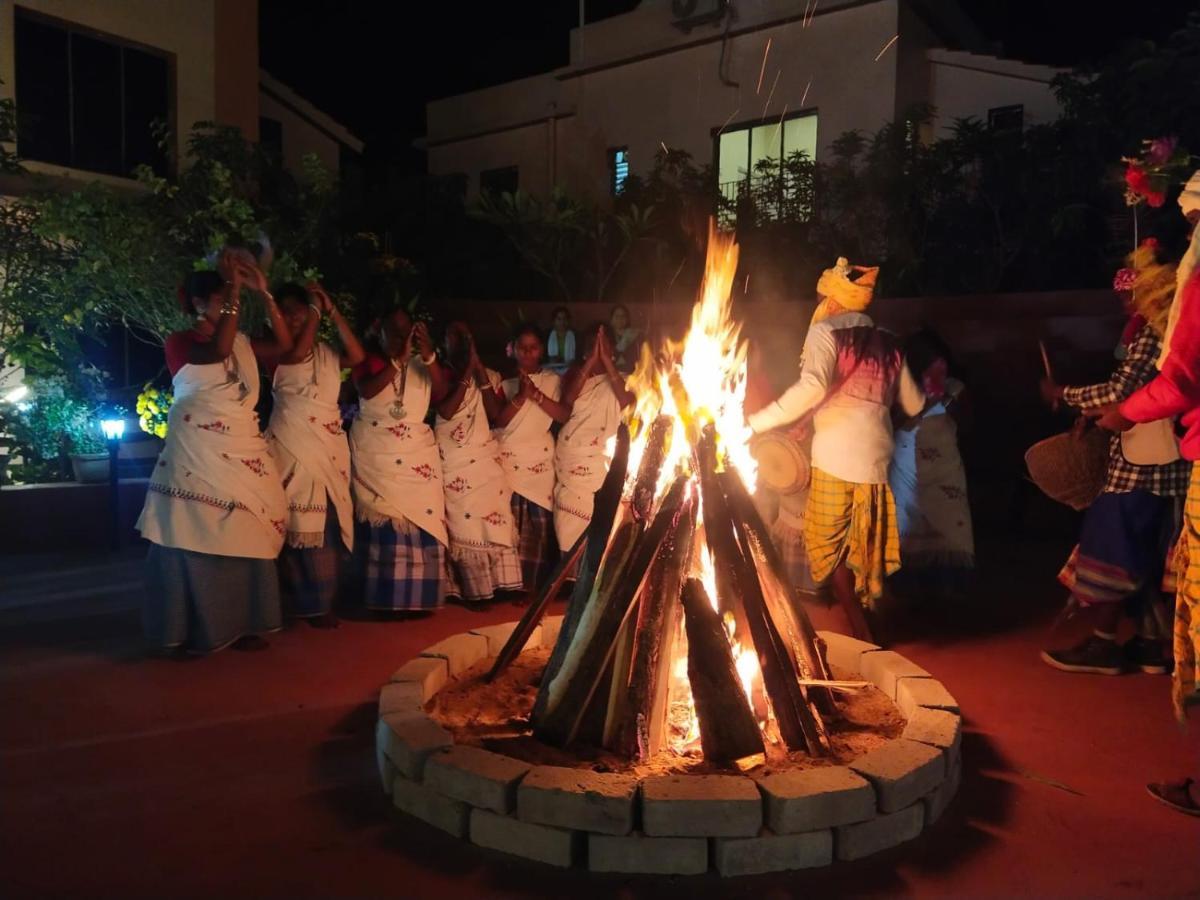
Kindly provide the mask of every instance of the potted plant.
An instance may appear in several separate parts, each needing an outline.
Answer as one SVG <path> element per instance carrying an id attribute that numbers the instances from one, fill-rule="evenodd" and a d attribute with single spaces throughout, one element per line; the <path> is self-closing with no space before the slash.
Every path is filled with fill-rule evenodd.
<path id="1" fill-rule="evenodd" d="M 100 433 L 94 410 L 83 404 L 78 404 L 68 422 L 65 436 L 75 481 L 85 484 L 106 483 L 110 476 L 110 459 L 106 442 Z"/>

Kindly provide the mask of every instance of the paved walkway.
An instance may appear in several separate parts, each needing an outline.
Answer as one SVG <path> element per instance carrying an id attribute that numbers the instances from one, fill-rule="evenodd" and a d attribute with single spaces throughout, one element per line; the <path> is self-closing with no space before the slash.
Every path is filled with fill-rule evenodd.
<path id="1" fill-rule="evenodd" d="M 399 663 L 442 636 L 520 615 L 511 605 L 476 614 L 456 607 L 416 622 L 348 621 L 335 633 L 297 626 L 277 636 L 264 654 L 225 652 L 204 660 L 173 662 L 143 658 L 138 633 L 135 549 L 108 565 L 94 559 L 47 558 L 32 575 L 29 559 L 0 561 L 0 865 L 5 896 L 238 897 L 736 897 L 757 898 L 908 895 L 970 897 L 1200 897 L 1200 823 L 1162 808 L 1145 797 L 1144 781 L 1185 771 L 1200 759 L 1200 728 L 1183 737 L 1169 718 L 1166 678 L 1140 675 L 1106 679 L 1051 672 L 1036 657 L 1062 598 L 1051 578 L 1065 548 L 1062 539 L 1032 533 L 1023 543 L 983 543 L 980 588 L 968 607 L 911 612 L 896 647 L 944 681 L 961 702 L 966 721 L 963 792 L 942 821 L 915 842 L 865 862 L 816 871 L 738 880 L 601 877 L 552 870 L 461 844 L 422 824 L 393 814 L 379 791 L 372 748 L 377 687 Z"/>

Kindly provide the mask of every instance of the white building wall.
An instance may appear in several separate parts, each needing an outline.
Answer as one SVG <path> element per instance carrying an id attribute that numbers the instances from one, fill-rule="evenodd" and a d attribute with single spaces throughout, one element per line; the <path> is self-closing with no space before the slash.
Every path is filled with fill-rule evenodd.
<path id="1" fill-rule="evenodd" d="M 986 123 L 989 109 L 1019 104 L 1024 106 L 1024 123 L 1026 127 L 1053 122 L 1061 115 L 1061 107 L 1050 86 L 1051 79 L 1062 70 L 965 53 L 939 51 L 930 52 L 932 75 L 932 100 L 937 112 L 936 128 L 938 137 L 947 137 L 957 119 L 973 117 Z"/>

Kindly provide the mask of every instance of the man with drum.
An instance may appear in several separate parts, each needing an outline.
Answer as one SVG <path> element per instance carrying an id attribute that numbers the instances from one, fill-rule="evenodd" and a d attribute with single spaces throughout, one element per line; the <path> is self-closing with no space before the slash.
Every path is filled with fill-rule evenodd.
<path id="1" fill-rule="evenodd" d="M 892 407 L 898 404 L 907 417 L 921 413 L 925 399 L 906 366 L 896 337 L 880 329 L 863 312 L 872 300 L 879 269 L 851 265 L 841 257 L 834 268 L 824 271 L 816 287 L 820 301 L 805 341 L 800 378 L 777 399 L 747 419 L 757 434 L 811 419 L 813 431 L 810 487 L 804 515 L 804 535 L 812 579 L 819 586 L 829 582 L 853 635 L 873 640 L 867 617 L 882 596 L 884 579 L 900 567 L 898 532 L 894 500 L 888 485 L 888 471 L 893 452 Z"/>

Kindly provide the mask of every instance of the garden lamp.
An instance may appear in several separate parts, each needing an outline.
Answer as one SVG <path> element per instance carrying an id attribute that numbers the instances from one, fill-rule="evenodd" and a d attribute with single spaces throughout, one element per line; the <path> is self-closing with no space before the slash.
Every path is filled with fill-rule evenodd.
<path id="1" fill-rule="evenodd" d="M 119 453 L 119 446 L 125 430 L 125 418 L 119 415 L 120 411 L 115 411 L 109 417 L 103 418 L 99 421 L 100 428 L 108 444 L 109 458 L 111 546 L 115 550 L 121 546 L 121 534 L 119 508 L 118 461 Z"/>

